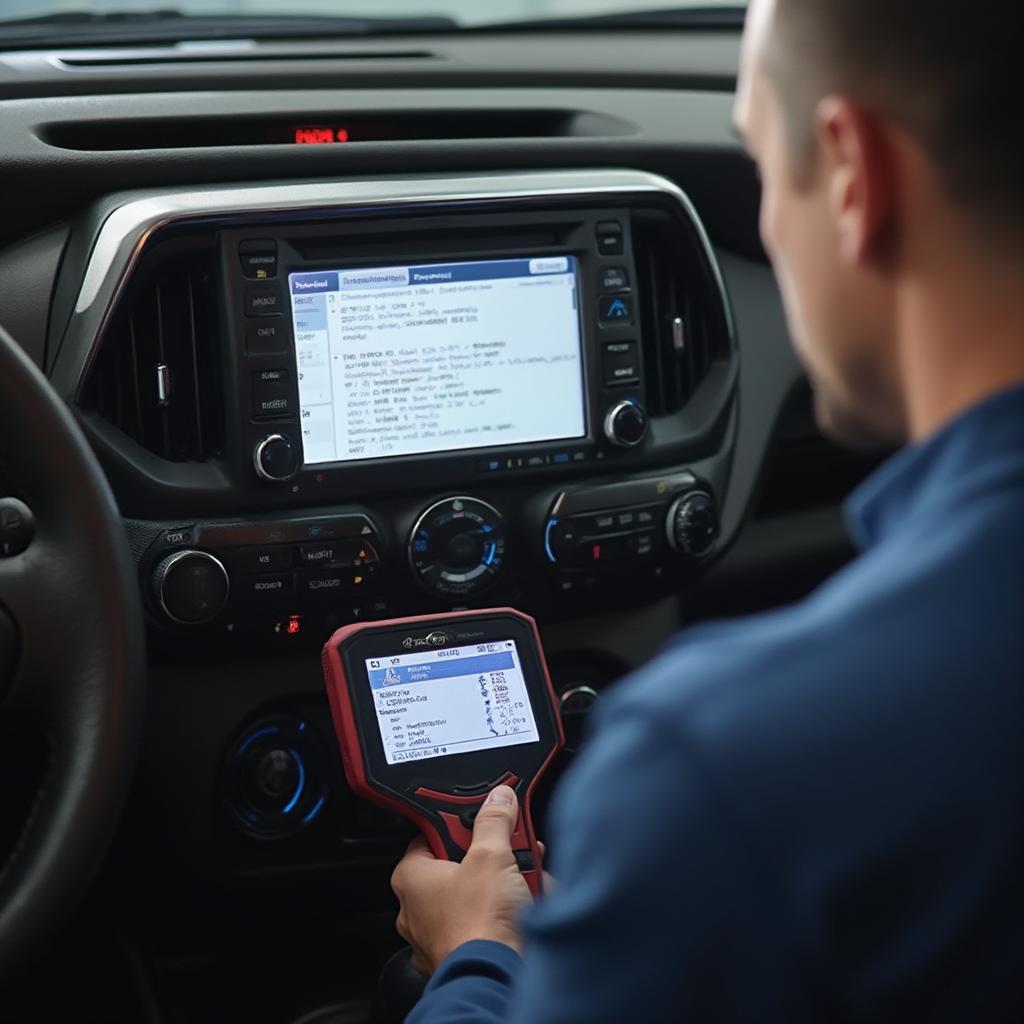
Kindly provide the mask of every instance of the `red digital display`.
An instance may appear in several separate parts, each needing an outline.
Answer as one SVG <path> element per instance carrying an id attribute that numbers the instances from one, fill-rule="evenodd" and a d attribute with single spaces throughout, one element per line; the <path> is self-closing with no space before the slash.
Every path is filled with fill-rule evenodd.
<path id="1" fill-rule="evenodd" d="M 327 126 L 301 126 L 294 129 L 294 140 L 295 144 L 314 145 L 344 143 L 349 141 L 349 133 L 347 129 Z"/>

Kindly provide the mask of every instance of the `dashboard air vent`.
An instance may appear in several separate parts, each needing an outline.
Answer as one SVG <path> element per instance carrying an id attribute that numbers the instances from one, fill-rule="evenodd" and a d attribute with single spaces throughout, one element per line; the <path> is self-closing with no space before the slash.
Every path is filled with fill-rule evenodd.
<path id="1" fill-rule="evenodd" d="M 221 447 L 223 431 L 213 250 L 179 252 L 161 259 L 158 249 L 147 263 L 139 267 L 103 341 L 100 353 L 86 390 L 96 412 L 149 451 L 170 462 L 201 462 L 211 459 Z"/>
<path id="2" fill-rule="evenodd" d="M 695 234 L 668 212 L 653 210 L 636 210 L 632 217 L 633 244 L 636 255 L 648 409 L 653 417 L 671 416 L 681 410 L 710 372 L 716 361 L 726 361 L 732 356 L 727 316 L 717 282 Z"/>

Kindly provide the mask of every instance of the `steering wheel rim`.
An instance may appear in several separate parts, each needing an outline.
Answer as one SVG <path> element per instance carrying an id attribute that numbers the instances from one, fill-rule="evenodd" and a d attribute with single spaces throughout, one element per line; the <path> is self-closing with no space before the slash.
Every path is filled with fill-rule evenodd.
<path id="1" fill-rule="evenodd" d="M 144 670 L 144 632 L 137 586 L 119 511 L 102 470 L 70 411 L 29 358 L 0 327 L 0 471 L 31 509 L 36 521 L 34 538 L 22 554 L 0 559 L 0 608 L 15 622 L 20 646 L 13 672 L 0 681 L 0 720 L 12 716 L 46 732 L 50 763 L 28 819 L 8 860 L 0 866 L 0 979 L 11 976 L 75 906 L 92 879 L 112 837 L 131 780 L 143 718 Z"/>

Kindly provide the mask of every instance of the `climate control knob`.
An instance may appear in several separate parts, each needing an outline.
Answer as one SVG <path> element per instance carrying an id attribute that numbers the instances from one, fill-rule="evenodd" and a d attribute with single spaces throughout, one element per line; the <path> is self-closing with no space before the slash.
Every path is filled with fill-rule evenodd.
<path id="1" fill-rule="evenodd" d="M 257 475 L 270 482 L 286 482 L 295 476 L 299 468 L 299 454 L 297 446 L 290 438 L 281 434 L 271 434 L 257 444 L 254 454 L 254 465 Z"/>
<path id="2" fill-rule="evenodd" d="M 505 552 L 505 535 L 503 519 L 496 509 L 484 502 L 470 497 L 457 497 L 438 502 L 427 509 L 414 524 L 409 541 L 409 560 L 415 576 L 426 589 L 440 597 L 463 597 L 480 593 L 493 583 L 503 564 Z"/>
<path id="3" fill-rule="evenodd" d="M 701 558 L 710 553 L 719 535 L 719 520 L 714 500 L 708 493 L 701 491 L 691 491 L 677 499 L 669 510 L 666 527 L 668 541 L 673 550 L 693 558 Z"/>
<path id="4" fill-rule="evenodd" d="M 633 400 L 623 400 L 612 407 L 607 413 L 604 423 L 604 432 L 607 440 L 618 447 L 631 448 L 641 444 L 647 435 L 649 420 L 644 408 Z"/>
<path id="5" fill-rule="evenodd" d="M 183 625 L 202 625 L 215 619 L 223 610 L 227 603 L 230 587 L 228 573 L 219 559 L 206 552 L 191 550 L 182 550 L 170 554 L 159 563 L 153 574 L 153 591 L 160 608 L 171 621 Z"/>

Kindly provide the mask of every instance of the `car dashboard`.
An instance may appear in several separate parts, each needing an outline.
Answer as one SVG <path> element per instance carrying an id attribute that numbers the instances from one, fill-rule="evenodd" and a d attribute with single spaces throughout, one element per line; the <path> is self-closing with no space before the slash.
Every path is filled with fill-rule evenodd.
<path id="1" fill-rule="evenodd" d="M 112 917 L 136 936 L 166 1001 L 188 998 L 216 974 L 222 993 L 284 968 L 330 973 L 320 954 L 325 937 L 354 947 L 351 976 L 373 971 L 394 940 L 376 916 L 391 910 L 386 876 L 410 834 L 398 820 L 355 800 L 345 786 L 320 677 L 318 651 L 334 629 L 352 622 L 502 605 L 531 613 L 540 625 L 569 741 L 561 771 L 584 738 L 583 720 L 600 695 L 690 622 L 773 606 L 803 594 L 851 554 L 837 506 L 870 464 L 832 449 L 813 428 L 807 384 L 790 347 L 779 295 L 757 236 L 758 183 L 729 126 L 739 44 L 736 31 L 581 32 L 563 31 L 18 51 L 1 55 L 0 318 L 75 411 L 114 488 L 137 571 L 149 645 L 148 726 L 134 795 L 100 887 Z"/>

